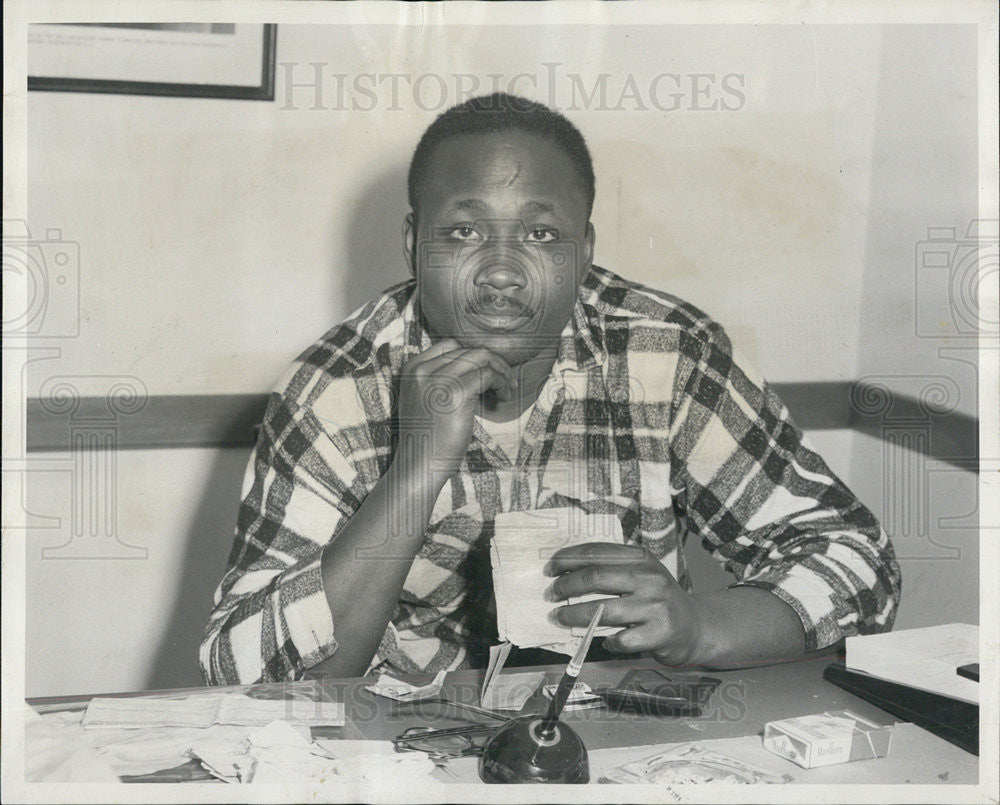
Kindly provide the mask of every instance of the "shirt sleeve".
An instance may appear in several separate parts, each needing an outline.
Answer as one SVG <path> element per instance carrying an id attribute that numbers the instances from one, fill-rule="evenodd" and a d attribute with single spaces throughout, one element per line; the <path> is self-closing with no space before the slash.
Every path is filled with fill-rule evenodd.
<path id="1" fill-rule="evenodd" d="M 807 651 L 823 648 L 846 636 L 891 630 L 900 597 L 900 572 L 889 538 L 876 519 L 810 447 L 779 398 L 739 354 L 735 353 L 724 331 L 714 324 L 704 336 L 684 336 L 672 403 L 672 484 L 676 505 L 686 517 L 688 526 L 739 581 L 735 584 L 769 589 L 793 608 L 804 626 Z"/>
<path id="2" fill-rule="evenodd" d="M 358 474 L 324 429 L 315 412 L 285 395 L 271 394 L 260 435 L 246 471 L 234 542 L 223 578 L 215 594 L 214 605 L 199 654 L 202 672 L 207 684 L 229 685 L 294 679 L 336 651 L 333 620 L 323 587 L 320 562 L 322 549 L 360 504 L 354 482 Z"/>

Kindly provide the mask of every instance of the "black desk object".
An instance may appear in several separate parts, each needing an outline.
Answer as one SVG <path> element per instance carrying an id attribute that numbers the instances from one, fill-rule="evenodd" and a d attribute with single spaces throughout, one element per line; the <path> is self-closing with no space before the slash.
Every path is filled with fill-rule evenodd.
<path id="1" fill-rule="evenodd" d="M 688 673 L 668 672 L 661 669 L 631 669 L 615 687 L 594 687 L 593 692 L 604 700 L 610 710 L 616 712 L 620 711 L 663 716 L 700 716 L 712 693 L 721 683 L 720 679 Z"/>
<path id="2" fill-rule="evenodd" d="M 978 705 L 921 690 L 848 669 L 842 661 L 827 666 L 823 674 L 825 679 L 897 717 L 910 721 L 969 752 L 979 756 L 979 709 Z"/>

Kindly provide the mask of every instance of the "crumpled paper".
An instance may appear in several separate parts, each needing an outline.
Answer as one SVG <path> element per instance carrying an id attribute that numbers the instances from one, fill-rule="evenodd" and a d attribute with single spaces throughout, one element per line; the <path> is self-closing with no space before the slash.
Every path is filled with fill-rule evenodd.
<path id="1" fill-rule="evenodd" d="M 188 750 L 192 743 L 208 731 L 204 729 L 170 727 L 85 729 L 81 723 L 83 711 L 64 711 L 45 714 L 42 719 L 51 730 L 56 731 L 67 739 L 77 741 L 91 747 L 103 763 L 107 764 L 117 776 L 139 776 L 177 767 L 191 760 Z M 228 741 L 237 743 L 253 731 L 254 727 L 218 726 L 210 729 L 217 736 L 225 735 Z"/>
<path id="2" fill-rule="evenodd" d="M 366 686 L 365 689 L 377 695 L 389 698 L 401 702 L 414 702 L 439 697 L 443 687 L 446 671 L 440 670 L 430 683 L 419 687 L 403 681 L 398 680 L 384 673 L 380 675 L 374 684 Z"/>
<path id="3" fill-rule="evenodd" d="M 191 754 L 199 759 L 212 774 L 229 783 L 266 783 L 270 784 L 344 782 L 383 782 L 389 778 L 397 783 L 410 777 L 422 782 L 429 779 L 435 764 L 423 753 L 396 753 L 391 742 L 354 740 L 310 740 L 308 736 L 286 722 L 276 721 L 235 743 L 208 734 L 191 747 Z"/>
<path id="4" fill-rule="evenodd" d="M 99 757 L 94 747 L 84 740 L 81 729 L 65 729 L 62 722 L 52 723 L 38 715 L 29 705 L 25 707 L 25 759 L 24 768 L 25 780 L 29 782 L 118 782 L 118 777 L 106 762 Z M 75 713 L 77 723 L 81 713 Z"/>
<path id="5" fill-rule="evenodd" d="M 189 754 L 198 759 L 215 776 L 227 782 L 247 783 L 259 779 L 277 776 L 284 780 L 321 774 L 324 766 L 329 764 L 329 757 L 314 754 L 307 727 L 304 732 L 285 721 L 275 721 L 235 741 L 232 736 L 209 729 L 190 745 Z M 279 767 L 277 774 L 272 767 Z"/>

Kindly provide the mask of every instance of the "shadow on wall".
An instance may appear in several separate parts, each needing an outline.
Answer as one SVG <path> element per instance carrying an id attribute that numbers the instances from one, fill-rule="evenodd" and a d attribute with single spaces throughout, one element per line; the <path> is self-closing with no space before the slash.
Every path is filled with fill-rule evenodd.
<path id="1" fill-rule="evenodd" d="M 147 679 L 146 689 L 196 686 L 203 683 L 198 663 L 198 651 L 212 606 L 214 592 L 222 576 L 232 543 L 240 497 L 240 486 L 249 455 L 245 449 L 220 450 L 214 460 L 209 482 L 197 506 L 190 531 L 187 535 L 182 570 L 168 624 Z M 403 219 L 409 209 L 406 197 L 407 165 L 396 165 L 376 175 L 357 201 L 344 226 L 334 230 L 332 237 L 339 239 L 331 251 L 347 255 L 347 266 L 330 266 L 326 270 L 346 272 L 345 297 L 338 306 L 347 315 L 390 286 L 409 276 L 404 257 L 401 234 Z"/>
<path id="2" fill-rule="evenodd" d="M 337 242 L 332 250 L 334 254 L 347 253 L 349 266 L 331 266 L 332 271 L 347 271 L 349 276 L 345 286 L 344 310 L 346 314 L 355 310 L 390 286 L 409 278 L 402 242 L 402 229 L 404 217 L 409 211 L 406 192 L 408 164 L 397 164 L 375 175 L 358 200 L 347 220 L 347 226 L 334 232 Z"/>
<path id="3" fill-rule="evenodd" d="M 146 690 L 197 686 L 203 684 L 198 662 L 198 651 L 211 609 L 214 591 L 222 576 L 231 545 L 240 498 L 240 486 L 249 455 L 247 449 L 227 449 L 216 452 L 207 485 L 195 509 L 190 531 L 186 537 L 186 544 L 172 610 L 146 681 Z"/>

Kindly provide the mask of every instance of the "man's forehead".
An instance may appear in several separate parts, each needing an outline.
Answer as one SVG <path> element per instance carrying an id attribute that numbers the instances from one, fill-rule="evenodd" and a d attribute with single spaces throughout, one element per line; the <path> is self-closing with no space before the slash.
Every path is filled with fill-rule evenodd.
<path id="1" fill-rule="evenodd" d="M 476 214 L 485 215 L 490 212 L 491 206 L 485 199 L 473 197 L 463 197 L 455 200 L 450 204 L 447 211 L 452 212 L 467 212 Z M 519 204 L 518 210 L 526 214 L 540 214 L 556 212 L 558 205 L 557 200 L 541 199 L 532 199 Z"/>
<path id="2" fill-rule="evenodd" d="M 498 132 L 489 134 L 460 135 L 448 138 L 440 143 L 435 150 L 430 162 L 432 176 L 444 173 L 467 173 L 471 166 L 481 166 L 496 173 L 498 181 L 511 186 L 522 177 L 531 178 L 530 170 L 554 162 L 570 163 L 569 157 L 559 146 L 541 137 L 519 132 Z"/>
<path id="3" fill-rule="evenodd" d="M 560 150 L 558 146 L 547 137 L 533 132 L 515 128 L 501 130 L 470 133 L 456 133 L 446 137 L 439 142 L 435 148 L 435 152 L 447 149 L 468 149 L 473 152 L 497 148 L 509 148 L 522 151 L 528 151 L 534 149 L 547 149 L 554 148 Z"/>
<path id="4" fill-rule="evenodd" d="M 578 195 L 584 195 L 582 182 L 572 161 L 562 148 L 542 137 L 521 131 L 505 131 L 449 137 L 440 143 L 431 157 L 425 183 L 449 209 L 483 213 L 497 193 L 512 191 L 529 197 L 521 203 L 527 213 L 543 213 L 574 203 Z"/>

